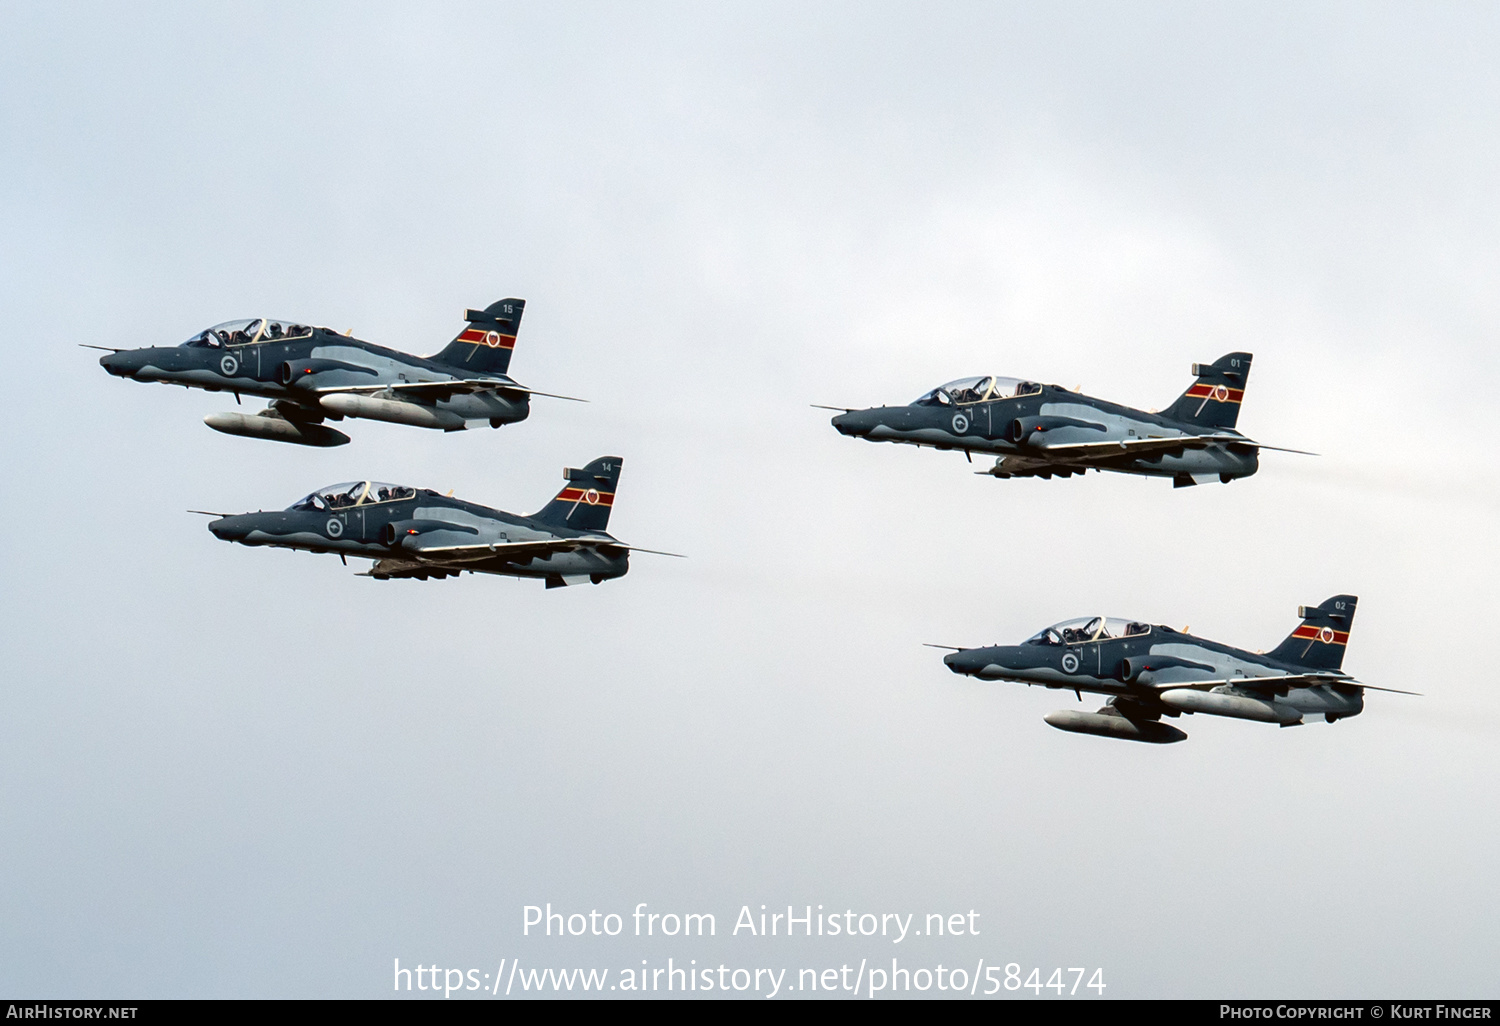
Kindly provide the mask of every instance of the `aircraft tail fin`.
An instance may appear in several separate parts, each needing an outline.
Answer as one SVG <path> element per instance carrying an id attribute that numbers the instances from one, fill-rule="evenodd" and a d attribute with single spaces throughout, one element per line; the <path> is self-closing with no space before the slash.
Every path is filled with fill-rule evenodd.
<path id="1" fill-rule="evenodd" d="M 525 300 L 510 298 L 495 302 L 482 311 L 470 309 L 466 311 L 467 326 L 442 350 L 430 359 L 470 372 L 504 374 L 508 369 L 525 305 Z"/>
<path id="2" fill-rule="evenodd" d="M 1237 352 L 1224 355 L 1211 365 L 1193 364 L 1196 381 L 1171 406 L 1161 412 L 1163 416 L 1202 427 L 1231 429 L 1235 427 L 1252 360 L 1252 353 Z"/>
<path id="3" fill-rule="evenodd" d="M 1338 595 L 1328 599 L 1317 607 L 1299 607 L 1302 623 L 1275 649 L 1268 653 L 1272 657 L 1313 669 L 1338 670 L 1341 666 L 1357 604 L 1357 597 L 1350 595 Z"/>
<path id="4" fill-rule="evenodd" d="M 545 507 L 533 515 L 532 519 L 547 525 L 589 531 L 606 531 L 623 459 L 619 457 L 600 457 L 581 469 L 565 468 L 564 474 L 567 484 Z"/>

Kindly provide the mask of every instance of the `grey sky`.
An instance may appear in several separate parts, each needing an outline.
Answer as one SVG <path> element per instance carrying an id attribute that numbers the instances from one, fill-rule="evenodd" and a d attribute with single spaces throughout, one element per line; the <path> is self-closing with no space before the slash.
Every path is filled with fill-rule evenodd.
<path id="1" fill-rule="evenodd" d="M 889 947 L 808 941 L 766 954 L 740 938 L 701 945 L 522 941 L 520 906 L 714 911 L 726 927 L 743 903 L 912 912 L 981 910 L 982 937 L 911 949 L 913 960 L 1103 967 L 1111 996 L 1495 996 L 1500 724 L 1487 659 L 1497 617 L 1497 194 L 1500 14 L 1486 5 L 756 5 L 6 6 L 0 13 L 0 340 L 4 346 L 6 569 L 0 594 L 0 992 L 41 996 L 383 996 L 392 960 L 486 967 L 503 957 L 620 967 L 667 956 L 798 966 L 891 955 Z M 110 380 L 76 344 L 165 345 L 230 316 L 296 316 L 425 353 L 453 337 L 464 309 L 514 294 L 529 301 L 511 373 L 533 388 L 589 397 L 588 406 L 538 400 L 525 424 L 449 436 L 362 421 L 350 446 L 321 452 L 220 436 L 199 423 L 232 399 Z M 1345 666 L 1366 681 L 1427 696 L 1371 695 L 1359 719 L 1292 730 L 1193 716 L 1187 743 L 1163 749 L 1058 733 L 1040 719 L 1073 696 L 956 679 L 922 643 L 1012 642 L 1053 621 L 1093 612 L 1149 618 L 1253 650 L 1290 632 L 1296 607 L 1347 590 L 1362 600 Z M 1257 439 L 1324 455 L 1265 454 L 1253 479 L 1191 490 L 1111 475 L 1048 482 L 976 478 L 961 456 L 842 440 L 808 403 L 896 404 L 964 373 L 1030 375 L 1143 407 L 1165 406 L 1189 383 L 1188 366 L 1240 348 L 1257 355 L 1239 427 Z M 324 557 L 224 546 L 183 510 L 279 508 L 318 485 L 365 476 L 433 487 L 520 513 L 539 509 L 571 466 L 608 452 L 626 459 L 611 532 L 691 559 L 636 558 L 625 580 L 559 591 L 505 578 L 375 583 Z"/>

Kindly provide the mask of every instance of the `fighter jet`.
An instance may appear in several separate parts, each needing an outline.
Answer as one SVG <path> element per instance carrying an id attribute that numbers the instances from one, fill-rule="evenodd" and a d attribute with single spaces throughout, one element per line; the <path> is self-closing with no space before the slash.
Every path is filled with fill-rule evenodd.
<path id="1" fill-rule="evenodd" d="M 254 546 L 266 545 L 341 555 L 375 560 L 366 575 L 382 581 L 394 578 L 441 579 L 469 572 L 544 579 L 547 589 L 624 576 L 630 551 L 656 552 L 624 544 L 606 532 L 622 461 L 619 457 L 600 457 L 581 469 L 564 469 L 565 486 L 544 508 L 530 516 L 518 516 L 440 494 L 433 490 L 369 481 L 342 483 L 317 490 L 282 511 L 221 515 L 207 526 L 219 539 Z"/>
<path id="2" fill-rule="evenodd" d="M 253 416 L 231 411 L 205 416 L 206 425 L 225 433 L 320 447 L 343 445 L 351 439 L 323 421 L 364 418 L 452 431 L 488 422 L 492 428 L 526 419 L 531 395 L 551 395 L 520 386 L 507 373 L 525 301 L 512 298 L 466 313 L 467 325 L 445 348 L 431 357 L 417 357 L 359 340 L 346 333 L 286 319 L 260 318 L 227 322 L 207 328 L 180 345 L 129 350 L 89 344 L 85 347 L 110 350 L 99 362 L 110 374 L 140 381 L 179 385 L 271 399 L 269 406 Z"/>
<path id="3" fill-rule="evenodd" d="M 957 380 L 933 389 L 907 406 L 845 409 L 831 421 L 840 433 L 873 441 L 888 441 L 998 456 L 994 467 L 980 473 L 1002 478 L 1070 476 L 1092 470 L 1170 477 L 1178 487 L 1250 476 L 1257 471 L 1259 449 L 1277 449 L 1254 441 L 1234 430 L 1253 355 L 1236 351 L 1209 365 L 1193 364 L 1194 384 L 1161 413 L 1140 411 L 1063 388 L 1015 378 L 984 376 Z"/>
<path id="4" fill-rule="evenodd" d="M 1364 689 L 1412 694 L 1360 683 L 1340 669 L 1358 599 L 1351 595 L 1336 595 L 1315 608 L 1299 607 L 1300 625 L 1270 653 L 1253 653 L 1146 622 L 1095 616 L 1066 621 L 1040 631 L 1019 645 L 956 649 L 943 658 L 951 671 L 985 680 L 1004 680 L 1074 691 L 1081 700 L 1083 691 L 1112 696 L 1098 712 L 1063 710 L 1048 715 L 1044 721 L 1061 730 L 1150 743 L 1170 743 L 1186 739 L 1186 733 L 1159 718 L 1199 713 L 1294 726 L 1319 716 L 1330 723 L 1361 713 Z"/>

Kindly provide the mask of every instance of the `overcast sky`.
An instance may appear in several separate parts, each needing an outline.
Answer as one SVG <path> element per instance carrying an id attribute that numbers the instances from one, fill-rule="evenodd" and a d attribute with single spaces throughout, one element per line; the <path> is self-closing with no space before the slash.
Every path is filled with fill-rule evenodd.
<path id="1" fill-rule="evenodd" d="M 0 579 L 0 991 L 16 996 L 384 996 L 401 964 L 634 967 L 643 959 L 822 968 L 855 959 L 1101 968 L 1114 997 L 1496 996 L 1500 757 L 1494 674 L 1500 294 L 1500 11 L 1488 4 L 756 4 L 22 5 L 0 7 L 0 280 L 6 568 Z M 234 316 L 302 318 L 413 352 L 434 352 L 461 328 L 463 311 L 508 295 L 529 303 L 510 373 L 534 389 L 588 397 L 588 405 L 537 399 L 526 423 L 455 435 L 356 421 L 351 445 L 323 451 L 222 436 L 200 423 L 230 398 L 110 379 L 78 344 L 164 346 Z M 953 677 L 926 643 L 1012 643 L 1061 618 L 1098 613 L 1149 619 L 1250 649 L 1271 648 L 1296 625 L 1295 609 L 1344 591 L 1361 599 L 1344 667 L 1369 683 L 1425 695 L 1370 694 L 1358 719 L 1291 729 L 1196 715 L 1185 743 L 1161 748 L 1056 732 L 1041 717 L 1099 701 Z M 1189 366 L 1241 348 L 1256 354 L 1239 427 L 1258 440 L 1322 455 L 1264 454 L 1256 477 L 1192 490 L 1125 476 L 994 481 L 960 455 L 843 439 L 810 404 L 903 404 L 939 382 L 980 372 L 1031 376 L 1139 407 L 1164 407 L 1190 383 Z M 625 579 L 558 591 L 506 577 L 375 583 L 327 556 L 227 546 L 184 510 L 281 508 L 317 486 L 366 476 L 434 488 L 521 514 L 541 507 L 569 467 L 608 453 L 625 459 L 610 532 L 689 560 L 637 555 Z M 723 936 L 744 904 L 913 913 L 980 911 L 980 937 L 763 943 Z M 521 907 L 548 902 L 567 911 L 711 911 L 720 925 L 713 942 L 522 938 Z"/>

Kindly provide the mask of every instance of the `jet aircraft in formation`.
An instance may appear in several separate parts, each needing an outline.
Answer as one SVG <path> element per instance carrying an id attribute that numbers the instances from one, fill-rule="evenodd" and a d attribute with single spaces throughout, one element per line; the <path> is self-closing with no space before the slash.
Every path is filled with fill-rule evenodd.
<path id="1" fill-rule="evenodd" d="M 1253 653 L 1148 622 L 1090 616 L 1050 626 L 1018 645 L 955 649 L 943 658 L 950 670 L 984 680 L 1011 681 L 1052 688 L 1109 695 L 1107 703 L 1095 713 L 1063 709 L 1047 716 L 1044 721 L 1061 730 L 1153 743 L 1169 743 L 1186 739 L 1186 733 L 1160 719 L 1198 713 L 1295 726 L 1319 716 L 1329 723 L 1361 713 L 1364 690 L 1396 691 L 1360 683 L 1341 669 L 1357 602 L 1353 595 L 1336 595 L 1316 607 L 1298 609 L 1302 622 L 1279 646 L 1267 653 Z"/>
<path id="2" fill-rule="evenodd" d="M 439 494 L 432 490 L 368 481 L 339 484 L 317 490 L 282 511 L 221 515 L 207 526 L 218 539 L 254 546 L 264 545 L 372 559 L 375 563 L 365 575 L 384 580 L 393 578 L 440 579 L 469 572 L 544 579 L 547 589 L 620 577 L 628 571 L 630 551 L 658 552 L 624 544 L 606 532 L 622 462 L 619 457 L 600 457 L 581 469 L 565 469 L 566 486 L 545 506 L 532 516 L 519 516 Z"/>
<path id="3" fill-rule="evenodd" d="M 111 375 L 270 398 L 259 414 L 221 413 L 204 418 L 209 426 L 226 433 L 326 448 L 350 441 L 324 421 L 359 417 L 452 431 L 485 421 L 495 428 L 527 418 L 531 391 L 507 375 L 525 301 L 510 298 L 466 313 L 467 327 L 434 357 L 416 357 L 306 323 L 262 318 L 219 324 L 174 347 L 111 351 L 99 361 Z M 1109 696 L 1098 712 L 1058 711 L 1045 718 L 1058 729 L 1153 743 L 1182 741 L 1187 734 L 1160 718 L 1200 713 L 1295 726 L 1319 714 L 1329 723 L 1361 713 L 1364 690 L 1395 691 L 1362 684 L 1340 669 L 1356 605 L 1355 596 L 1341 595 L 1299 611 L 1303 623 L 1271 653 L 1252 653 L 1144 621 L 1092 617 L 1059 623 L 1017 645 L 954 649 L 943 661 L 955 673 Z M 1195 383 L 1162 413 L 1140 411 L 1049 384 L 991 376 L 962 379 L 931 390 L 908 406 L 842 410 L 831 422 L 844 435 L 997 456 L 993 477 L 1066 477 L 1092 469 L 1172 478 L 1176 487 L 1254 475 L 1262 446 L 1234 429 L 1253 357 L 1238 352 L 1193 368 Z M 444 578 L 468 572 L 543 579 L 548 589 L 624 576 L 631 551 L 656 552 L 622 543 L 606 532 L 622 460 L 603 456 L 582 469 L 565 469 L 566 487 L 535 515 L 519 516 L 422 489 L 365 480 L 321 488 L 282 511 L 215 516 L 208 528 L 221 540 L 372 559 L 373 578 Z"/>
<path id="4" fill-rule="evenodd" d="M 1259 449 L 1273 449 L 1234 431 L 1253 356 L 1240 352 L 1225 355 L 1211 365 L 1192 365 L 1196 381 L 1170 406 L 1159 413 L 1137 410 L 1046 383 L 994 376 L 961 379 L 935 388 L 907 406 L 846 409 L 831 422 L 840 433 L 873 441 L 887 441 L 998 456 L 995 465 L 985 473 L 1001 478 L 1069 476 L 1095 470 L 1172 478 L 1176 487 L 1247 477 L 1257 472 Z"/>
<path id="5" fill-rule="evenodd" d="M 225 433 L 319 447 L 343 445 L 351 439 L 324 421 L 363 418 L 452 431 L 483 423 L 496 427 L 526 419 L 532 394 L 563 398 L 524 387 L 507 374 L 525 303 L 512 297 L 466 313 L 467 325 L 442 351 L 425 359 L 382 347 L 333 330 L 284 319 L 258 318 L 223 323 L 203 330 L 178 346 L 111 351 L 99 361 L 110 374 L 145 382 L 159 382 L 268 398 L 271 404 L 258 414 L 216 413 L 205 418 L 206 425 Z"/>

